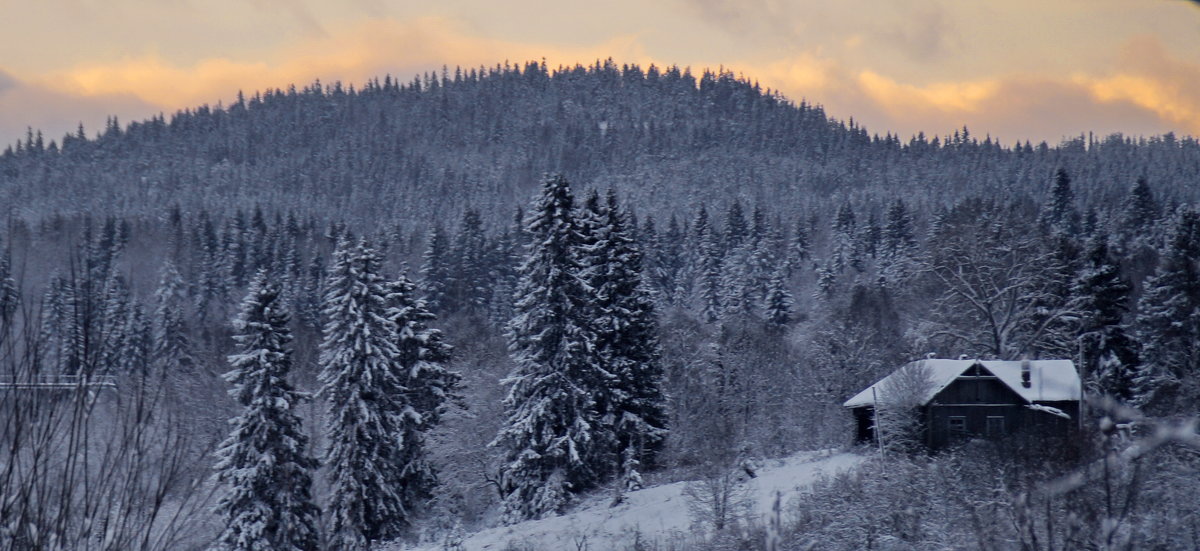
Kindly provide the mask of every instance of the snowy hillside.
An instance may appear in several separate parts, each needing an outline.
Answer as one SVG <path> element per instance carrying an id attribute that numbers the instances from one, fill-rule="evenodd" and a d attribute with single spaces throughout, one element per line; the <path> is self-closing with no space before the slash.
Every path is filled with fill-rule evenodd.
<path id="1" fill-rule="evenodd" d="M 632 542 L 635 532 L 644 540 L 660 540 L 691 531 L 693 526 L 683 492 L 687 482 L 678 482 L 629 493 L 624 504 L 617 507 L 609 507 L 609 494 L 598 495 L 586 500 L 570 514 L 488 529 L 470 535 L 461 543 L 466 551 L 496 551 L 505 549 L 512 542 L 521 548 L 552 550 L 575 549 L 586 541 L 586 548 L 594 551 L 624 548 Z M 826 450 L 815 452 L 805 452 L 786 459 L 767 462 L 757 470 L 757 477 L 748 482 L 753 502 L 753 516 L 766 519 L 777 491 L 781 492 L 785 504 L 822 476 L 829 476 L 854 468 L 865 460 L 864 456 Z M 443 548 L 441 543 L 416 548 L 421 550 L 436 551 Z M 388 551 L 399 551 L 405 547 L 393 547 Z"/>

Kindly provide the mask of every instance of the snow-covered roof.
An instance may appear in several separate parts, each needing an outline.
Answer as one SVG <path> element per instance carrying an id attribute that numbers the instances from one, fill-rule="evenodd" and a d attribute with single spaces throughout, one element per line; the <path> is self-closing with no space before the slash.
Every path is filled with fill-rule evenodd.
<path id="1" fill-rule="evenodd" d="M 1081 382 L 1072 360 L 1029 360 L 1031 385 L 1028 389 L 1021 385 L 1022 361 L 981 360 L 923 359 L 909 364 L 877 382 L 845 402 L 844 406 L 850 408 L 874 405 L 876 398 L 886 400 L 886 390 L 894 386 L 888 382 L 904 369 L 914 364 L 928 374 L 930 385 L 921 403 L 925 404 L 976 363 L 980 364 L 1006 385 L 1028 402 L 1055 401 L 1076 401 L 1081 399 Z"/>

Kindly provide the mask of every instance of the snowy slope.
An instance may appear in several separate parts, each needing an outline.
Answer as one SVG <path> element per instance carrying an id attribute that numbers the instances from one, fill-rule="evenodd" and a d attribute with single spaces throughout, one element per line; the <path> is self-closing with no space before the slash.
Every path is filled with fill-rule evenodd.
<path id="1" fill-rule="evenodd" d="M 586 548 L 595 551 L 626 548 L 632 541 L 634 532 L 640 532 L 642 538 L 651 540 L 668 538 L 673 534 L 684 534 L 694 530 L 683 493 L 686 483 L 680 482 L 645 489 L 627 494 L 625 503 L 617 507 L 610 507 L 607 495 L 597 496 L 579 505 L 574 512 L 561 516 L 488 529 L 469 535 L 463 543 L 467 551 L 500 551 L 511 542 L 520 543 L 523 549 L 570 550 L 586 540 Z M 754 501 L 754 513 L 765 520 L 772 505 L 776 491 L 782 492 L 784 504 L 822 475 L 832 475 L 855 467 L 864 460 L 864 456 L 827 451 L 805 452 L 786 459 L 767 462 L 759 467 L 757 477 L 748 481 Z M 432 551 L 442 549 L 439 544 L 416 548 Z"/>

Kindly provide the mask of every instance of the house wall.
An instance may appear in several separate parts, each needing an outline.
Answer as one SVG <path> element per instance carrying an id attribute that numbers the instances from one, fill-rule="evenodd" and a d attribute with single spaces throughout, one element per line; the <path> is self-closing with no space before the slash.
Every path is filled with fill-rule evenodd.
<path id="1" fill-rule="evenodd" d="M 1071 416 L 1070 420 L 1027 408 L 1025 400 L 997 378 L 985 374 L 960 377 L 937 394 L 923 410 L 925 429 L 924 440 L 931 449 L 942 448 L 962 438 L 1000 438 L 1006 435 L 1021 432 L 1047 436 L 1067 436 L 1077 429 L 1080 409 L 1078 401 L 1044 402 L 1040 404 L 1056 408 Z M 859 407 L 852 410 L 855 420 L 857 442 L 874 442 L 873 419 L 873 407 Z M 961 425 L 951 425 L 954 418 L 961 419 Z"/>
<path id="2" fill-rule="evenodd" d="M 933 449 L 941 448 L 961 438 L 974 437 L 997 438 L 1020 431 L 1049 436 L 1067 436 L 1076 425 L 1079 409 L 1078 402 L 1048 402 L 1044 404 L 1061 410 L 1071 416 L 1071 421 L 1047 413 L 1028 409 L 1024 400 L 1011 389 L 994 377 L 985 374 L 977 376 L 967 376 L 957 379 L 934 397 L 927 409 L 928 430 L 926 443 Z"/>

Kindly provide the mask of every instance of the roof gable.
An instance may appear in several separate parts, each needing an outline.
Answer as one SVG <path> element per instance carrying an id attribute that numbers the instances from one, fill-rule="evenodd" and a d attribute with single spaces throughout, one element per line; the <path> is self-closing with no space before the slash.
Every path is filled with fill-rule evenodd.
<path id="1" fill-rule="evenodd" d="M 1071 360 L 1028 360 L 1031 375 L 1030 388 L 1021 386 L 1021 361 L 983 360 L 923 359 L 906 365 L 916 365 L 927 372 L 930 386 L 921 403 L 926 404 L 975 364 L 979 364 L 1027 402 L 1058 401 L 1078 401 L 1081 397 L 1081 381 Z M 897 370 L 846 401 L 843 406 L 852 408 L 872 405 L 878 400 L 887 400 L 886 393 L 891 379 L 897 376 Z"/>
<path id="2" fill-rule="evenodd" d="M 933 396 L 921 403 L 926 406 L 929 402 L 946 403 L 947 395 L 956 383 L 982 380 L 999 382 L 1000 392 L 1009 397 L 1010 401 L 1021 402 L 1030 402 L 1008 384 L 980 362 L 973 362 L 961 373 L 952 379 Z M 980 402 L 984 403 L 995 403 L 993 402 Z M 956 402 L 961 400 L 952 400 Z"/>

